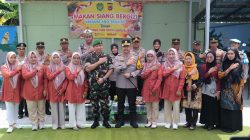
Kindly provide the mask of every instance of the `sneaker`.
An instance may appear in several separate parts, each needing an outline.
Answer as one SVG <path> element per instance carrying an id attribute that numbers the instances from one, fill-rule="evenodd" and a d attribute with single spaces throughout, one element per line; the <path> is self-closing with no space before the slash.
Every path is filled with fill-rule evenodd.
<path id="1" fill-rule="evenodd" d="M 149 122 L 144 126 L 147 128 L 151 127 L 152 123 L 150 122 Z"/>
<path id="2" fill-rule="evenodd" d="M 153 129 L 157 128 L 157 123 L 152 123 L 151 128 Z"/>
<path id="3" fill-rule="evenodd" d="M 64 124 L 63 126 L 60 126 L 60 127 L 63 131 L 65 128 Z"/>
<path id="4" fill-rule="evenodd" d="M 173 124 L 173 129 L 176 130 L 178 129 L 178 125 L 174 123 Z"/>
<path id="5" fill-rule="evenodd" d="M 37 125 L 32 125 L 32 131 L 37 131 L 38 127 Z"/>
<path id="6" fill-rule="evenodd" d="M 187 128 L 189 128 L 191 125 L 188 123 L 187 123 L 182 127 Z"/>
<path id="7" fill-rule="evenodd" d="M 77 125 L 77 128 L 81 129 L 85 127 L 82 125 Z"/>
<path id="8" fill-rule="evenodd" d="M 52 126 L 53 131 L 54 130 L 57 130 L 59 128 L 56 126 Z"/>
<path id="9" fill-rule="evenodd" d="M 45 128 L 44 123 L 39 123 L 39 129 L 44 129 Z"/>
<path id="10" fill-rule="evenodd" d="M 16 124 L 14 124 L 14 128 L 18 129 L 22 129 L 22 127 L 20 125 Z"/>
<path id="11" fill-rule="evenodd" d="M 79 130 L 78 127 L 77 128 L 76 126 L 71 129 L 78 131 Z"/>
<path id="12" fill-rule="evenodd" d="M 171 127 L 171 123 L 166 123 L 164 127 L 168 129 L 172 128 Z"/>
<path id="13" fill-rule="evenodd" d="M 189 130 L 195 130 L 195 126 L 191 125 L 189 128 Z"/>
<path id="14" fill-rule="evenodd" d="M 7 130 L 6 132 L 8 133 L 12 133 L 14 129 L 11 125 Z"/>

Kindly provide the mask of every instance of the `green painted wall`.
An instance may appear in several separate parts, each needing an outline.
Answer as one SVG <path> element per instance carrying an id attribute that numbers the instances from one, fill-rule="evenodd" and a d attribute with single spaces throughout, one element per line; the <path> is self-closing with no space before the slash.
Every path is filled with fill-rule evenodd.
<path id="1" fill-rule="evenodd" d="M 24 41 L 27 42 L 29 49 L 27 50 L 35 50 L 35 43 L 38 41 L 44 41 L 46 45 L 46 52 L 52 52 L 60 48 L 59 45 L 59 39 L 62 37 L 68 37 L 69 26 L 69 22 L 67 16 L 67 7 L 65 2 L 27 2 L 22 4 L 23 19 L 24 29 Z M 144 19 L 143 23 L 142 46 L 147 49 L 152 48 L 152 41 L 156 38 L 162 39 L 162 49 L 165 50 L 170 47 L 171 42 L 171 38 L 177 37 L 181 39 L 182 48 L 187 48 L 188 40 L 188 2 L 170 3 L 160 3 L 146 3 L 144 6 Z M 83 40 L 79 39 L 70 39 L 70 46 L 71 50 L 76 51 L 77 47 Z M 111 39 L 103 39 L 106 53 L 109 49 L 109 45 L 111 44 Z M 115 39 L 116 43 L 120 44 L 121 39 Z"/>

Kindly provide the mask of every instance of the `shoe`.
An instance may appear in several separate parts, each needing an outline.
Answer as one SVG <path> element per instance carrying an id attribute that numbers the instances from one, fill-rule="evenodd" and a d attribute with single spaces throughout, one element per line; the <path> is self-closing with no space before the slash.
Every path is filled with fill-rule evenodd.
<path id="1" fill-rule="evenodd" d="M 153 129 L 157 128 L 157 123 L 152 123 L 151 128 Z"/>
<path id="2" fill-rule="evenodd" d="M 50 111 L 46 111 L 46 115 L 51 115 L 51 112 Z"/>
<path id="3" fill-rule="evenodd" d="M 44 129 L 45 128 L 44 123 L 39 123 L 39 129 Z"/>
<path id="4" fill-rule="evenodd" d="M 208 129 L 208 125 L 205 124 L 203 127 L 204 129 Z"/>
<path id="5" fill-rule="evenodd" d="M 214 126 L 208 126 L 207 130 L 210 131 L 214 129 Z"/>
<path id="6" fill-rule="evenodd" d="M 124 126 L 124 121 L 118 121 L 115 126 L 115 128 L 122 128 L 120 127 Z"/>
<path id="7" fill-rule="evenodd" d="M 57 130 L 59 128 L 56 126 L 52 126 L 53 131 L 54 130 Z"/>
<path id="8" fill-rule="evenodd" d="M 171 127 L 171 123 L 166 123 L 164 127 L 168 129 L 172 128 Z"/>
<path id="9" fill-rule="evenodd" d="M 151 127 L 153 125 L 151 124 L 153 123 L 149 122 L 144 126 L 147 128 Z"/>
<path id="10" fill-rule="evenodd" d="M 22 119 L 23 117 L 24 116 L 20 115 L 19 114 L 18 119 Z"/>
<path id="11" fill-rule="evenodd" d="M 32 131 L 37 131 L 38 127 L 38 125 L 32 125 Z"/>
<path id="12" fill-rule="evenodd" d="M 195 126 L 191 125 L 189 128 L 189 130 L 195 130 Z"/>
<path id="13" fill-rule="evenodd" d="M 81 129 L 85 127 L 82 125 L 77 125 L 77 128 Z"/>
<path id="14" fill-rule="evenodd" d="M 94 121 L 94 122 L 91 126 L 92 130 L 93 129 L 97 128 L 100 124 L 99 125 L 99 121 Z"/>
<path id="15" fill-rule="evenodd" d="M 11 125 L 7 130 L 6 132 L 8 133 L 12 133 L 14 129 Z"/>
<path id="16" fill-rule="evenodd" d="M 136 121 L 132 121 L 131 123 L 130 121 L 130 125 L 134 128 L 138 128 L 139 127 Z"/>
<path id="17" fill-rule="evenodd" d="M 78 131 L 79 130 L 78 127 L 77 128 L 76 126 L 71 129 Z"/>
<path id="18" fill-rule="evenodd" d="M 192 125 L 190 123 L 186 123 L 183 127 L 186 128 L 188 128 Z"/>
<path id="19" fill-rule="evenodd" d="M 64 130 L 65 128 L 64 124 L 63 126 L 60 126 L 60 129 Z"/>
<path id="20" fill-rule="evenodd" d="M 173 124 L 173 129 L 176 130 L 178 129 L 178 125 L 174 123 Z"/>
<path id="21" fill-rule="evenodd" d="M 19 125 L 18 124 L 14 124 L 14 126 L 13 127 L 17 129 L 21 129 L 23 128 Z"/>
<path id="22" fill-rule="evenodd" d="M 111 128 L 111 126 L 108 121 L 103 121 L 103 126 L 106 128 Z"/>

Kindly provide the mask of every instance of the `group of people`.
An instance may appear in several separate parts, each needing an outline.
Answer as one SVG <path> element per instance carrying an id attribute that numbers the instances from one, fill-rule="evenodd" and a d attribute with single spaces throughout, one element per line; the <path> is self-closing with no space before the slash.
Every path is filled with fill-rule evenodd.
<path id="1" fill-rule="evenodd" d="M 60 39 L 60 43 L 61 49 L 49 55 L 45 53 L 45 46 L 44 42 L 37 42 L 37 51 L 30 51 L 26 57 L 22 51 L 26 48 L 26 43 L 19 43 L 17 46 L 17 54 L 14 52 L 8 52 L 6 58 L 6 62 L 1 68 L 1 72 L 3 77 L 2 96 L 2 100 L 6 102 L 7 116 L 9 127 L 6 132 L 11 133 L 14 128 L 19 128 L 17 121 L 18 107 L 21 100 L 26 100 L 28 113 L 29 118 L 31 122 L 33 131 L 44 128 L 45 116 L 45 103 L 46 99 L 50 103 L 52 119 L 52 129 L 65 129 L 65 104 L 68 103 L 69 115 L 69 127 L 75 130 L 83 128 L 86 120 L 85 103 L 88 99 L 92 105 L 93 110 L 92 115 L 94 121 L 90 128 L 94 129 L 99 126 L 100 115 L 102 115 L 103 126 L 107 128 L 111 128 L 109 121 L 110 110 L 109 101 L 114 99 L 115 94 L 118 98 L 118 104 L 117 117 L 115 128 L 121 128 L 124 124 L 124 111 L 126 97 L 128 100 L 129 107 L 130 125 L 134 128 L 138 128 L 136 117 L 136 97 L 140 94 L 145 103 L 147 112 L 147 122 L 145 127 L 150 128 L 156 128 L 159 111 L 159 103 L 162 99 L 164 103 L 165 128 L 169 128 L 178 129 L 179 117 L 181 107 L 185 108 L 186 120 L 185 127 L 193 131 L 196 127 L 199 112 L 201 113 L 200 122 L 206 129 L 211 130 L 217 127 L 226 132 L 242 131 L 242 114 L 243 104 L 242 95 L 244 84 L 248 76 L 248 60 L 246 56 L 243 52 L 238 50 L 241 42 L 237 39 L 231 39 L 231 45 L 226 52 L 218 48 L 218 40 L 212 37 L 210 41 L 210 49 L 201 54 L 201 45 L 199 41 L 193 41 L 193 51 L 187 52 L 181 51 L 179 38 L 172 39 L 172 47 L 165 52 L 160 51 L 161 42 L 158 38 L 153 41 L 153 48 L 147 51 L 140 46 L 140 37 L 122 40 L 120 53 L 118 44 L 111 44 L 111 53 L 106 55 L 103 51 L 103 44 L 101 40 L 93 40 L 93 32 L 87 28 L 84 33 L 85 42 L 79 46 L 78 52 L 72 52 L 69 48 L 69 42 L 67 38 Z"/>

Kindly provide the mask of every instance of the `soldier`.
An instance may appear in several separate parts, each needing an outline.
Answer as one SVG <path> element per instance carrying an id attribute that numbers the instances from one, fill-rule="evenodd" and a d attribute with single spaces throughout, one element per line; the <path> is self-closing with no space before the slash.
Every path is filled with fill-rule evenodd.
<path id="1" fill-rule="evenodd" d="M 136 69 L 136 64 L 138 57 L 137 55 L 132 52 L 130 52 L 131 46 L 130 47 L 131 44 L 130 40 L 123 40 L 122 43 L 122 53 L 116 56 L 114 66 L 115 70 L 118 74 L 117 75 L 117 79 L 116 83 L 118 99 L 118 120 L 115 126 L 117 128 L 121 128 L 124 124 L 124 110 L 125 106 L 124 105 L 126 97 L 127 95 L 128 99 L 130 114 L 130 125 L 134 128 L 138 128 L 138 125 L 136 121 L 136 98 L 137 94 L 136 94 L 138 89 L 137 86 L 137 76 L 140 72 L 141 71 Z"/>
<path id="2" fill-rule="evenodd" d="M 87 29 L 83 31 L 84 35 L 84 38 L 85 42 L 79 45 L 78 50 L 78 51 L 81 55 L 81 61 L 82 65 L 84 65 L 86 58 L 88 55 L 89 54 L 94 51 L 92 44 L 93 40 L 93 34 L 92 30 L 88 29 Z"/>
<path id="3" fill-rule="evenodd" d="M 137 37 L 132 38 L 132 52 L 135 56 L 136 61 L 137 60 L 136 64 L 136 68 L 139 70 L 142 70 L 142 67 L 145 62 L 145 56 L 146 50 L 140 46 L 140 37 L 136 36 Z M 143 86 L 143 81 L 140 75 L 140 72 L 138 76 L 137 75 L 138 91 L 138 95 L 141 95 L 141 91 Z"/>
<path id="4" fill-rule="evenodd" d="M 239 56 L 240 54 L 243 70 L 243 76 L 242 74 L 243 78 L 245 84 L 246 82 L 248 77 L 249 65 L 249 61 L 247 56 L 245 52 L 243 51 L 245 50 L 241 50 L 241 52 L 239 49 L 241 42 L 239 39 L 230 39 L 231 44 L 231 48 L 234 48 L 238 50 L 239 52 Z"/>
<path id="5" fill-rule="evenodd" d="M 177 50 L 178 54 L 179 60 L 183 62 L 184 60 L 184 51 L 180 49 L 180 39 L 178 38 L 173 38 L 172 41 L 172 48 L 175 48 Z"/>
<path id="6" fill-rule="evenodd" d="M 45 43 L 41 41 L 36 43 L 36 48 L 37 52 L 38 62 L 39 64 L 48 65 L 50 64 L 50 58 L 49 53 L 48 55 L 45 51 Z M 45 110 L 46 108 L 46 113 L 47 115 L 51 115 L 50 109 L 50 105 L 48 101 L 46 99 Z"/>
<path id="7" fill-rule="evenodd" d="M 203 58 L 203 54 L 201 52 L 201 45 L 200 41 L 196 40 L 194 42 L 193 40 L 192 47 L 192 53 L 194 54 L 195 58 L 195 63 L 196 61 L 198 71 L 201 72 L 200 69 L 201 69 L 201 65 L 204 63 Z"/>
<path id="8" fill-rule="evenodd" d="M 61 37 L 60 42 L 61 49 L 59 50 L 58 51 L 62 60 L 63 64 L 67 66 L 70 62 L 70 59 L 72 55 L 72 51 L 69 49 L 69 45 L 68 38 L 62 38 Z"/>
<path id="9" fill-rule="evenodd" d="M 216 60 L 217 64 L 221 64 L 222 61 L 225 55 L 225 52 L 222 50 L 218 48 L 218 44 L 219 46 L 218 41 L 217 39 L 213 37 L 214 38 L 210 38 L 210 48 L 209 49 L 205 51 L 205 54 L 209 52 L 210 51 L 214 51 L 216 54 Z M 205 55 L 204 56 L 205 58 Z"/>
<path id="10" fill-rule="evenodd" d="M 26 44 L 24 43 L 19 43 L 16 45 L 17 55 L 17 59 L 19 63 L 19 65 L 23 65 L 25 62 L 26 57 L 25 54 Z M 21 119 L 22 119 L 24 115 L 28 117 L 28 111 L 26 101 L 25 99 L 21 98 L 20 104 L 19 105 L 18 118 Z M 24 82 L 24 80 L 22 76 L 21 79 L 21 96 L 22 94 L 22 90 Z"/>
<path id="11" fill-rule="evenodd" d="M 108 78 L 112 74 L 113 70 L 113 66 L 111 57 L 110 56 L 103 53 L 103 45 L 101 40 L 94 40 L 93 45 L 94 51 L 88 55 L 86 59 L 85 68 L 88 73 L 89 87 L 91 87 L 89 93 L 89 98 L 91 101 L 93 109 L 93 113 L 94 121 L 92 125 L 91 126 L 92 130 L 99 126 L 99 119 L 100 115 L 99 110 L 99 103 L 101 108 L 101 113 L 103 117 L 103 126 L 107 128 L 111 128 L 111 126 L 108 121 L 109 121 L 109 116 L 110 112 L 109 105 L 109 90 L 110 86 Z"/>

